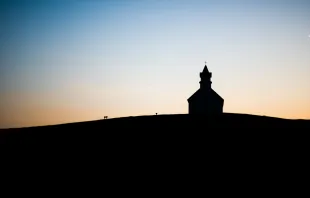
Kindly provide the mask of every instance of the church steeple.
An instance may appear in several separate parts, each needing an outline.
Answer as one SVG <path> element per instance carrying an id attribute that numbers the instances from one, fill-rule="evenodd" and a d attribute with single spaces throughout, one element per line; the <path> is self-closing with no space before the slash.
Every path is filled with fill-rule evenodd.
<path id="1" fill-rule="evenodd" d="M 201 81 L 200 82 L 200 88 L 203 89 L 210 89 L 211 87 L 212 82 L 211 81 L 212 73 L 210 72 L 209 71 L 206 65 L 206 62 L 203 70 L 200 74 Z"/>

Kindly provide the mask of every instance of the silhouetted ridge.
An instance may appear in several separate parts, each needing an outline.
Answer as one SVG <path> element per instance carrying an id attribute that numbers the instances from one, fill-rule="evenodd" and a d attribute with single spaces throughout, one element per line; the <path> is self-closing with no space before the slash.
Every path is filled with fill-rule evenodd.
<path id="1" fill-rule="evenodd" d="M 126 134 L 131 138 L 138 132 L 144 135 L 142 136 L 150 138 L 155 134 L 166 134 L 166 137 L 175 133 L 182 134 L 208 134 L 218 132 L 237 132 L 244 128 L 249 133 L 264 132 L 273 133 L 279 130 L 284 131 L 292 129 L 306 131 L 310 129 L 310 120 L 294 120 L 261 116 L 241 114 L 224 113 L 222 114 L 213 116 L 201 115 L 180 114 L 174 115 L 163 115 L 141 116 L 116 118 L 74 123 L 47 126 L 10 129 L 4 129 L 0 130 L 0 139 L 1 143 L 58 143 L 82 141 L 92 142 L 105 141 L 112 137 L 117 137 Z"/>

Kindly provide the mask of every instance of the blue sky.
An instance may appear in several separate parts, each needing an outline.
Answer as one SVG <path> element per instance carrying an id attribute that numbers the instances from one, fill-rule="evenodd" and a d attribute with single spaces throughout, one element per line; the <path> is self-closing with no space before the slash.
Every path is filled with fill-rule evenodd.
<path id="1" fill-rule="evenodd" d="M 199 74 L 206 60 L 209 70 L 213 73 L 212 86 L 225 100 L 224 111 L 228 112 L 245 113 L 290 118 L 310 118 L 310 2 L 305 0 L 234 1 L 162 0 L 116 0 L 112 1 L 84 0 L 37 0 L 13 1 L 0 1 L 0 96 L 0 127 L 13 127 L 52 124 L 88 120 L 101 119 L 105 116 L 114 117 L 159 114 L 187 113 L 187 98 L 199 88 Z"/>

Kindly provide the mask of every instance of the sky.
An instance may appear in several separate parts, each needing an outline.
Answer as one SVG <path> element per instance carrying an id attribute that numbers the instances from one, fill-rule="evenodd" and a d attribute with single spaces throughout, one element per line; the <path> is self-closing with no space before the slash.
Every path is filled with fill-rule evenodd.
<path id="1" fill-rule="evenodd" d="M 45 125 L 103 119 L 104 115 L 110 118 L 133 116 L 163 114 L 188 114 L 188 99 L 199 87 L 199 74 L 203 69 L 206 60 L 208 69 L 212 72 L 212 88 L 224 98 L 224 112 L 241 113 L 296 119 L 310 119 L 310 0 L 304 0 L 171 0 L 19 0 L 0 0 L 0 128 L 4 128 Z"/>

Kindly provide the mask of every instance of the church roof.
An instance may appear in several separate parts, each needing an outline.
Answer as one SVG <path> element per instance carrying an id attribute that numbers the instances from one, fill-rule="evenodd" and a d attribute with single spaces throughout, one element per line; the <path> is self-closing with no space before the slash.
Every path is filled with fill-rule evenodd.
<path id="1" fill-rule="evenodd" d="M 192 96 L 188 98 L 188 101 L 192 100 L 198 97 L 198 98 L 203 97 L 214 97 L 218 99 L 219 100 L 225 101 L 224 100 L 224 99 L 211 88 L 212 89 L 206 90 L 198 89 Z"/>

